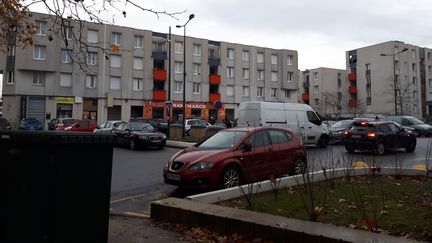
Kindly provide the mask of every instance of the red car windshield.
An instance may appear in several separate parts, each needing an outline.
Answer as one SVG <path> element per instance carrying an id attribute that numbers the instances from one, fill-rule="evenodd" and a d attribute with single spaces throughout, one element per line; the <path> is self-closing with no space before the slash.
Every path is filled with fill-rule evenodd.
<path id="1" fill-rule="evenodd" d="M 246 131 L 221 131 L 206 140 L 198 146 L 199 148 L 210 149 L 227 149 L 232 147 L 244 137 L 247 133 Z"/>

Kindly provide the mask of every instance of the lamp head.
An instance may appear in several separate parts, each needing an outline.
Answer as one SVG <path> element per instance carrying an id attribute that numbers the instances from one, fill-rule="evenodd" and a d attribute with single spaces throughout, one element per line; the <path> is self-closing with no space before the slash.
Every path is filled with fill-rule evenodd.
<path id="1" fill-rule="evenodd" d="M 183 26 L 179 25 L 176 25 L 176 28 L 181 28 Z"/>
<path id="2" fill-rule="evenodd" d="M 380 56 L 388 56 L 385 54 L 381 53 Z"/>
<path id="3" fill-rule="evenodd" d="M 194 14 L 190 14 L 189 16 L 189 20 L 193 19 L 195 16 Z"/>

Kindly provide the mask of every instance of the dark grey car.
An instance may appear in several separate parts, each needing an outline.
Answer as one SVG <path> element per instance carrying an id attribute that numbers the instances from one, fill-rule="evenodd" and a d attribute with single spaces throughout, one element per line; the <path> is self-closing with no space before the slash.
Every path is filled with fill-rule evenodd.
<path id="1" fill-rule="evenodd" d="M 155 130 L 151 125 L 147 123 L 137 122 L 123 122 L 118 125 L 119 126 L 111 131 L 115 136 L 115 143 L 120 146 L 128 146 L 132 151 L 141 147 L 156 147 L 161 149 L 165 146 L 166 142 L 166 135 L 162 133 Z"/>

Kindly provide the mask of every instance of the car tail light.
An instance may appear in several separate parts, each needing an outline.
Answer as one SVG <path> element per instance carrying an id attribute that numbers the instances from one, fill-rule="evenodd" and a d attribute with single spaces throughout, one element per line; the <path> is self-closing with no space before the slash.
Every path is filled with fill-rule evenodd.
<path id="1" fill-rule="evenodd" d="M 377 136 L 378 135 L 374 132 L 368 132 L 367 135 L 368 138 L 376 138 Z"/>
<path id="2" fill-rule="evenodd" d="M 367 126 L 368 122 L 361 122 L 360 125 L 363 126 Z"/>

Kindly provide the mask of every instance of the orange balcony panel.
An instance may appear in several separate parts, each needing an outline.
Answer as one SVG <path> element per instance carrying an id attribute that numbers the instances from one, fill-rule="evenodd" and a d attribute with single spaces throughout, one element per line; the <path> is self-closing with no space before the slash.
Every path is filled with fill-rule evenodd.
<path id="1" fill-rule="evenodd" d="M 309 100 L 309 93 L 303 93 L 302 96 L 302 100 L 305 101 Z"/>
<path id="2" fill-rule="evenodd" d="M 212 74 L 210 75 L 209 76 L 209 83 L 215 85 L 219 85 L 221 81 L 221 79 L 220 75 Z"/>
<path id="3" fill-rule="evenodd" d="M 166 91 L 164 90 L 153 90 L 153 100 L 166 100 Z"/>
<path id="4" fill-rule="evenodd" d="M 167 71 L 165 70 L 154 70 L 153 73 L 153 80 L 158 80 L 163 81 L 167 80 Z"/>
<path id="5" fill-rule="evenodd" d="M 348 80 L 350 81 L 352 81 L 356 80 L 356 74 L 354 71 L 352 74 L 351 72 L 348 76 Z"/>
<path id="6" fill-rule="evenodd" d="M 348 91 L 350 94 L 356 94 L 357 92 L 357 87 L 355 86 L 349 86 Z"/>
<path id="7" fill-rule="evenodd" d="M 348 105 L 351 107 L 354 107 L 358 105 L 358 100 L 356 99 L 351 99 L 350 98 L 349 103 Z"/>
<path id="8" fill-rule="evenodd" d="M 216 93 L 210 93 L 209 98 L 209 102 L 212 102 L 221 101 L 221 95 Z"/>

